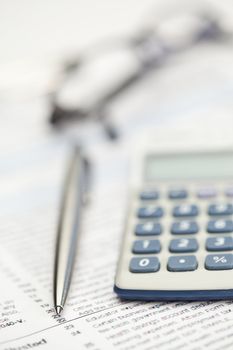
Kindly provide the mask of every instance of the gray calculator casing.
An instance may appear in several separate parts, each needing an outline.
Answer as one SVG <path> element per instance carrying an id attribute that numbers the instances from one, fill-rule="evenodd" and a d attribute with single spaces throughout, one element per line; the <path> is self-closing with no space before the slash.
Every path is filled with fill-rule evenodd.
<path id="1" fill-rule="evenodd" d="M 197 188 L 207 186 L 214 186 L 218 193 L 218 198 L 213 201 L 225 202 L 226 198 L 224 194 L 224 189 L 228 186 L 233 185 L 233 176 L 221 177 L 216 178 L 200 176 L 198 179 L 192 177 L 180 180 L 179 178 L 169 179 L 158 179 L 155 181 L 146 181 L 144 176 L 145 168 L 144 162 L 147 155 L 152 154 L 156 157 L 179 155 L 181 152 L 172 149 L 163 151 L 148 150 L 142 153 L 140 159 L 136 161 L 132 168 L 131 186 L 129 197 L 129 203 L 124 235 L 115 280 L 114 291 L 122 298 L 126 299 L 147 300 L 206 300 L 229 299 L 233 297 L 233 270 L 217 270 L 211 271 L 206 269 L 204 265 L 205 258 L 208 253 L 205 247 L 205 243 L 210 234 L 206 232 L 206 223 L 208 219 L 207 210 L 207 201 L 202 199 L 197 198 L 196 193 Z M 194 237 L 198 239 L 199 248 L 196 253 L 190 253 L 190 255 L 196 255 L 198 262 L 198 267 L 195 271 L 175 272 L 168 271 L 167 266 L 168 257 L 175 254 L 170 253 L 168 248 L 170 240 L 173 238 L 170 232 L 171 221 L 174 219 L 170 213 L 175 204 L 183 202 L 182 200 L 168 200 L 167 195 L 168 187 L 186 187 L 189 194 L 188 198 L 184 202 L 197 204 L 200 209 L 200 213 L 197 218 L 200 229 L 197 234 L 188 236 L 191 238 Z M 135 214 L 141 202 L 139 194 L 144 188 L 157 189 L 160 193 L 160 199 L 153 201 L 148 201 L 147 204 L 158 204 L 165 208 L 165 215 L 159 220 L 163 227 L 163 232 L 160 236 L 156 237 L 160 240 L 162 248 L 159 253 L 148 255 L 158 257 L 160 263 L 160 267 L 159 271 L 150 273 L 132 273 L 129 269 L 130 259 L 136 255 L 132 253 L 132 243 L 139 238 L 135 236 L 135 225 L 140 221 Z M 231 149 L 213 150 L 206 149 L 206 154 L 221 156 L 221 154 L 227 155 L 231 158 L 233 153 Z M 181 153 L 189 157 L 202 155 L 203 151 L 190 150 Z M 233 202 L 233 199 L 228 198 L 227 202 Z M 211 233 L 211 238 L 215 235 Z M 227 235 L 232 236 L 229 232 Z"/>

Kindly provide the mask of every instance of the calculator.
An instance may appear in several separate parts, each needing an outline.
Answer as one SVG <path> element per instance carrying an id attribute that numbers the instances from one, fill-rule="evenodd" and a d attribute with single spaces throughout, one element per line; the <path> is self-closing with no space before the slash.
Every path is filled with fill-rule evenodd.
<path id="1" fill-rule="evenodd" d="M 115 281 L 114 290 L 121 298 L 139 300 L 211 300 L 228 299 L 233 298 L 233 150 L 219 150 L 176 152 L 158 152 L 152 151 L 144 153 L 133 169 L 128 213 L 126 222 L 124 236 Z"/>

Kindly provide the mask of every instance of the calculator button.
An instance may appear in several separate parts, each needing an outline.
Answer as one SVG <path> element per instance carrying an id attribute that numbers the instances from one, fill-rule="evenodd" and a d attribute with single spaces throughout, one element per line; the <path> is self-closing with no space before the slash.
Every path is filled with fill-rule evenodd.
<path id="1" fill-rule="evenodd" d="M 198 268 L 196 267 L 198 266 L 196 257 L 192 255 L 187 255 L 189 256 L 175 256 L 169 257 L 167 267 L 168 270 L 173 272 L 177 272 L 192 271 Z"/>
<path id="2" fill-rule="evenodd" d="M 162 228 L 160 223 L 147 222 L 144 224 L 137 224 L 135 230 L 135 234 L 139 236 L 152 235 L 160 235 L 162 232 Z"/>
<path id="3" fill-rule="evenodd" d="M 194 252 L 198 250 L 198 244 L 196 239 L 193 239 L 182 238 L 178 239 L 175 239 L 171 240 L 169 248 L 170 252 L 175 253 L 183 253 Z"/>
<path id="4" fill-rule="evenodd" d="M 176 222 L 172 223 L 171 229 L 171 233 L 174 234 L 193 234 L 197 233 L 199 228 L 198 227 L 197 223 L 193 221 L 179 221 L 181 222 Z"/>
<path id="5" fill-rule="evenodd" d="M 213 204 L 209 206 L 208 210 L 208 214 L 212 216 L 217 215 L 232 215 L 233 213 L 233 205 L 231 204 Z"/>
<path id="6" fill-rule="evenodd" d="M 174 190 L 170 190 L 168 195 L 170 199 L 183 199 L 187 198 L 188 194 L 186 190 L 184 189 L 172 189 Z"/>
<path id="7" fill-rule="evenodd" d="M 159 241 L 160 240 L 138 240 L 134 242 L 132 250 L 134 254 L 146 254 L 159 253 L 161 249 L 161 245 Z"/>
<path id="8" fill-rule="evenodd" d="M 131 272 L 136 273 L 142 273 L 155 272 L 159 270 L 160 266 L 160 265 L 159 261 L 157 257 L 144 257 L 138 258 L 140 257 L 135 257 L 131 259 L 129 268 Z"/>
<path id="9" fill-rule="evenodd" d="M 163 209 L 160 207 L 143 207 L 138 209 L 138 213 L 137 214 L 138 218 L 159 218 L 163 216 Z"/>
<path id="10" fill-rule="evenodd" d="M 220 236 L 222 237 L 212 237 L 207 239 L 206 242 L 206 250 L 211 251 L 226 251 L 233 250 L 233 239 L 232 237 L 224 236 L 226 237 Z"/>
<path id="11" fill-rule="evenodd" d="M 159 198 L 159 193 L 156 191 L 146 190 L 148 191 L 144 191 L 140 193 L 140 199 L 143 200 L 155 200 Z"/>
<path id="12" fill-rule="evenodd" d="M 228 188 L 225 190 L 225 195 L 228 197 L 233 197 L 233 186 Z"/>
<path id="13" fill-rule="evenodd" d="M 225 270 L 232 269 L 233 267 L 233 255 L 231 254 L 219 254 L 215 255 L 211 254 L 213 255 L 207 255 L 206 259 L 205 260 L 205 268 L 209 270 Z"/>
<path id="14" fill-rule="evenodd" d="M 233 221 L 231 220 L 212 220 L 208 222 L 207 227 L 207 231 L 210 233 L 228 233 L 233 232 Z"/>
<path id="15" fill-rule="evenodd" d="M 173 216 L 176 217 L 182 217 L 197 216 L 198 214 L 198 207 L 196 205 L 182 204 L 183 205 L 176 206 L 174 207 L 173 212 Z"/>
<path id="16" fill-rule="evenodd" d="M 217 194 L 216 190 L 213 188 L 207 187 L 205 188 L 200 188 L 197 192 L 197 194 L 198 198 L 205 199 L 212 198 L 216 196 Z"/>

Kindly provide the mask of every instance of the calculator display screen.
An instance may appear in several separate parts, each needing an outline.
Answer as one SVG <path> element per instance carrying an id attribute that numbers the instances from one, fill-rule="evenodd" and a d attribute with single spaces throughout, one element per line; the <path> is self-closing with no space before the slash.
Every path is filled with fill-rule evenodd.
<path id="1" fill-rule="evenodd" d="M 145 157 L 145 170 L 144 177 L 146 181 L 178 179 L 216 179 L 233 177 L 233 153 L 228 152 L 220 153 L 204 153 L 176 154 L 156 155 L 150 154 Z"/>

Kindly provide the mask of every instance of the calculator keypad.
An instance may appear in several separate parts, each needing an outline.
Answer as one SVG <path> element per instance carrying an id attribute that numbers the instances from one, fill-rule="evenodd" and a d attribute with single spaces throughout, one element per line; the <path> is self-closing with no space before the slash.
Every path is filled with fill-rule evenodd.
<path id="1" fill-rule="evenodd" d="M 169 248 L 170 252 L 175 253 L 183 253 L 194 252 L 198 250 L 198 244 L 196 239 L 192 238 L 181 238 L 177 239 L 172 239 L 170 243 Z"/>
<path id="2" fill-rule="evenodd" d="M 138 213 L 137 214 L 138 218 L 144 219 L 151 218 L 159 218 L 163 216 L 164 212 L 163 213 L 163 208 L 159 207 L 142 207 L 138 209 Z"/>
<path id="3" fill-rule="evenodd" d="M 160 266 L 160 265 L 159 261 L 157 257 L 145 257 L 137 258 L 139 257 L 135 257 L 131 259 L 130 266 L 130 271 L 136 273 L 142 273 L 155 272 L 159 270 Z"/>
<path id="4" fill-rule="evenodd" d="M 209 221 L 207 227 L 207 231 L 210 233 L 228 233 L 233 232 L 233 221 L 231 220 L 217 219 L 219 220 L 213 220 Z"/>
<path id="5" fill-rule="evenodd" d="M 233 186 L 229 187 L 225 190 L 225 195 L 228 197 L 233 197 Z"/>
<path id="6" fill-rule="evenodd" d="M 215 237 L 207 238 L 206 243 L 206 250 L 211 251 L 228 251 L 233 250 L 233 238 L 228 236 L 222 236 L 218 237 Z"/>
<path id="7" fill-rule="evenodd" d="M 145 236 L 160 235 L 162 232 L 162 227 L 160 223 L 156 223 L 149 221 L 148 222 L 140 224 L 137 224 L 135 228 L 135 234 L 138 236 Z"/>
<path id="8" fill-rule="evenodd" d="M 200 268 L 206 270 L 226 270 L 233 269 L 233 253 L 233 239 L 230 234 L 233 232 L 233 203 L 229 202 L 231 197 L 233 197 L 233 186 L 230 186 L 220 191 L 213 186 L 197 186 L 190 194 L 189 190 L 181 186 L 177 186 L 173 187 L 168 185 L 166 191 L 160 190 L 148 189 L 144 190 L 137 195 L 137 201 L 136 214 L 134 217 L 134 230 L 133 235 L 139 239 L 132 239 L 131 250 L 131 259 L 129 265 L 130 272 L 137 273 L 157 272 L 165 268 L 169 272 L 179 272 L 194 271 Z M 159 239 L 151 239 L 153 236 L 160 236 Z M 200 259 L 199 253 L 201 250 L 202 258 Z M 218 201 L 213 203 L 213 198 Z M 228 254 L 223 254 L 223 252 L 228 252 Z"/>
<path id="9" fill-rule="evenodd" d="M 181 204 L 183 205 L 178 205 L 174 207 L 173 212 L 173 216 L 176 217 L 190 217 L 197 216 L 198 214 L 198 207 L 196 205 L 192 204 Z"/>
<path id="10" fill-rule="evenodd" d="M 188 197 L 188 192 L 184 189 L 173 189 L 169 191 L 169 195 L 168 195 L 170 199 L 184 199 Z"/>
<path id="11" fill-rule="evenodd" d="M 171 228 L 171 233 L 175 235 L 186 234 L 194 234 L 198 232 L 198 226 L 196 222 L 192 221 L 178 221 L 180 222 L 176 222 L 172 223 Z"/>
<path id="12" fill-rule="evenodd" d="M 161 249 L 161 245 L 159 240 L 138 240 L 134 242 L 132 250 L 134 254 L 146 254 L 159 253 Z"/>
<path id="13" fill-rule="evenodd" d="M 197 197 L 201 199 L 207 199 L 216 197 L 217 193 L 215 189 L 211 187 L 202 187 L 204 188 L 200 188 L 197 192 Z"/>
<path id="14" fill-rule="evenodd" d="M 196 269 L 198 265 L 196 257 L 192 255 L 182 255 L 178 256 L 173 256 L 169 257 L 167 267 L 169 271 L 175 272 L 179 272 L 192 271 Z"/>
<path id="15" fill-rule="evenodd" d="M 219 254 L 215 255 L 211 254 L 213 255 L 207 255 L 205 262 L 205 265 L 206 269 L 211 270 L 223 270 L 232 269 L 233 267 L 233 255 L 231 254 Z"/>
<path id="16" fill-rule="evenodd" d="M 146 191 L 141 192 L 140 195 L 140 199 L 144 201 L 155 200 L 159 198 L 159 194 L 158 191 L 144 190 Z"/>
<path id="17" fill-rule="evenodd" d="M 231 204 L 219 203 L 221 204 L 211 204 L 208 209 L 208 214 L 211 216 L 228 215 L 232 215 L 233 213 L 233 205 Z"/>

